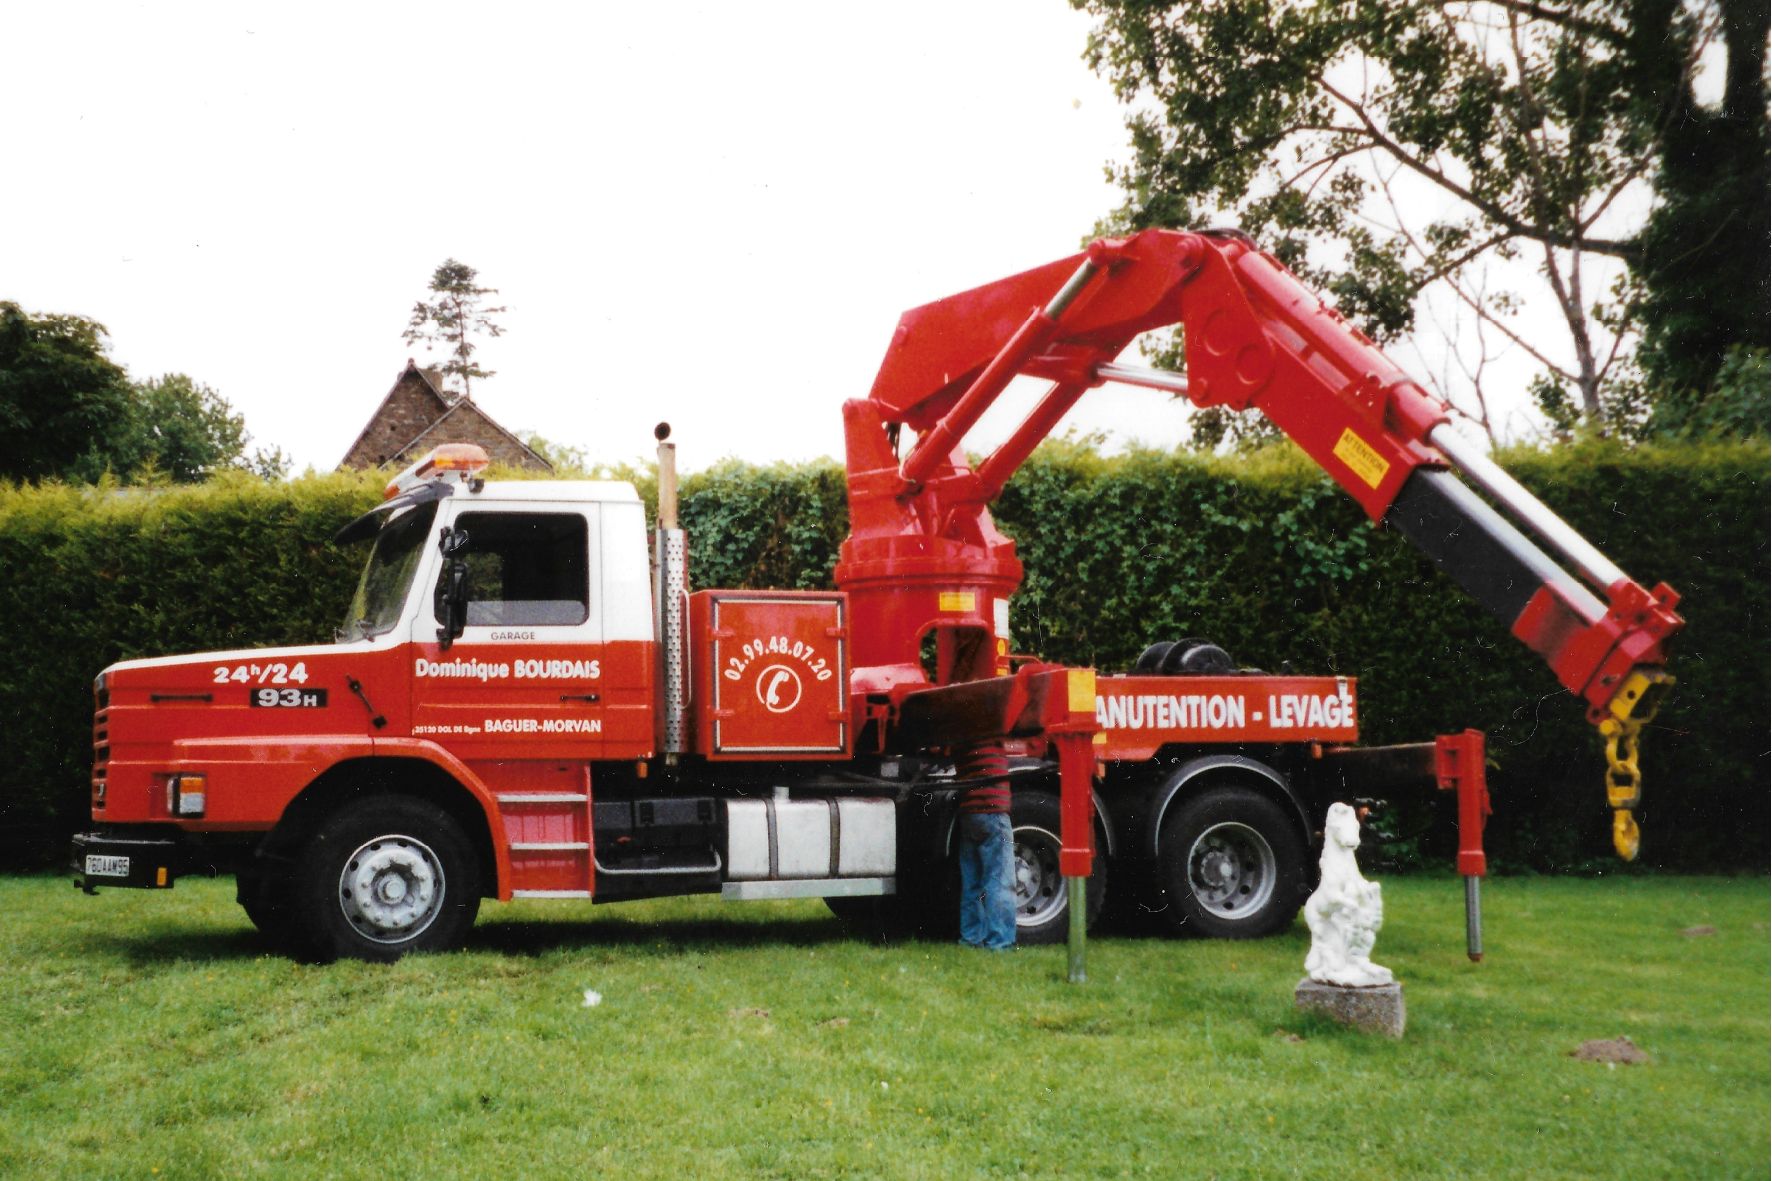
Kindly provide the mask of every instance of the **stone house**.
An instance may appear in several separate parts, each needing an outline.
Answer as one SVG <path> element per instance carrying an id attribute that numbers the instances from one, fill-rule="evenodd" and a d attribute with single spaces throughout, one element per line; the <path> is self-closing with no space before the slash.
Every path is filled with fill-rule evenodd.
<path id="1" fill-rule="evenodd" d="M 471 398 L 444 390 L 439 371 L 418 368 L 411 359 L 342 460 L 340 469 L 359 469 L 383 466 L 406 466 L 441 443 L 474 443 L 484 448 L 494 464 L 551 473 L 552 464 L 491 418 Z"/>

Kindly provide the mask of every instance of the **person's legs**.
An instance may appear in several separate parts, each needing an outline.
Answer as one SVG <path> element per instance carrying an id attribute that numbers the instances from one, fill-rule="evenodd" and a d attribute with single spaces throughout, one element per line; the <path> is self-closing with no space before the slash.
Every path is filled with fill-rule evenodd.
<path id="1" fill-rule="evenodd" d="M 959 860 L 961 887 L 960 915 L 961 941 L 967 945 L 996 950 L 1015 946 L 1014 861 L 1012 827 L 1007 814 L 961 814 Z"/>
<path id="2" fill-rule="evenodd" d="M 1008 949 L 1015 945 L 1017 910 L 1014 889 L 1014 856 L 1012 823 L 1008 814 L 993 814 L 979 818 L 990 823 L 988 835 L 980 845 L 985 928 L 982 946 L 993 949 Z"/>
<path id="3" fill-rule="evenodd" d="M 982 848 L 975 836 L 975 823 L 980 817 L 962 814 L 960 818 L 958 848 L 960 887 L 960 941 L 968 946 L 981 946 L 985 943 L 986 931 L 983 883 L 984 867 Z"/>

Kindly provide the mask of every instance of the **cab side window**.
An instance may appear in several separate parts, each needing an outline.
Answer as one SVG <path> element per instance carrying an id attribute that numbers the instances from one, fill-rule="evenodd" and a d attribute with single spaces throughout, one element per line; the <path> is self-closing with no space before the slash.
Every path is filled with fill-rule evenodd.
<path id="1" fill-rule="evenodd" d="M 465 512 L 456 519 L 455 528 L 467 533 L 467 543 L 459 553 L 468 567 L 468 626 L 569 626 L 584 623 L 590 615 L 587 519 L 575 513 L 520 513 Z"/>

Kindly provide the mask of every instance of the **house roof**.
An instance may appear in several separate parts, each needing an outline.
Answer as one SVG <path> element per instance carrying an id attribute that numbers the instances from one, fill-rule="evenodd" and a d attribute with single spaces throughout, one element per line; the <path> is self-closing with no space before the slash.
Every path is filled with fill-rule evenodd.
<path id="1" fill-rule="evenodd" d="M 432 444 L 447 441 L 439 436 L 439 432 L 445 431 L 452 423 L 459 427 L 464 419 L 473 419 L 496 432 L 548 470 L 553 471 L 553 465 L 514 434 L 495 421 L 467 396 L 455 399 L 433 423 L 402 448 L 402 453 L 427 449 Z"/>
<path id="2" fill-rule="evenodd" d="M 442 442 L 476 442 L 488 447 L 495 460 L 541 471 L 553 471 L 552 464 L 495 420 L 469 397 L 453 395 L 443 388 L 441 375 L 437 370 L 421 369 L 411 359 L 349 448 L 339 466 L 360 468 L 390 464 Z M 379 427 L 379 442 L 371 440 Z"/>

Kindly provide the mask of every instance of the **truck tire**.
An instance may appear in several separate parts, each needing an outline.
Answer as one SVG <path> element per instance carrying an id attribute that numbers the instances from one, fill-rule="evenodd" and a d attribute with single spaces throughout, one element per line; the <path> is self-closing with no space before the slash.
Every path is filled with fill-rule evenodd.
<path id="1" fill-rule="evenodd" d="M 236 899 L 248 918 L 272 950 L 281 954 L 302 956 L 304 952 L 302 925 L 298 922 L 292 883 L 284 876 L 260 869 L 241 869 L 236 876 Z"/>
<path id="2" fill-rule="evenodd" d="M 1158 675 L 1164 661 L 1170 652 L 1176 645 L 1176 641 L 1159 641 L 1146 647 L 1137 659 L 1132 670 L 1136 675 Z"/>
<path id="3" fill-rule="evenodd" d="M 1064 880 L 1059 871 L 1061 816 L 1059 796 L 1045 791 L 1017 791 L 1012 798 L 1011 816 L 1014 833 L 1018 943 L 1033 945 L 1065 942 L 1068 934 L 1068 902 Z M 1092 872 L 1086 887 L 1086 922 L 1092 927 L 1099 917 L 1107 896 L 1107 861 L 1097 827 Z"/>
<path id="4" fill-rule="evenodd" d="M 477 914 L 481 888 L 478 860 L 461 827 L 446 812 L 422 800 L 401 796 L 370 796 L 348 804 L 320 825 L 304 847 L 296 873 L 294 897 L 304 940 L 314 957 L 326 962 L 341 957 L 389 963 L 409 952 L 451 950 L 460 947 Z"/>
<path id="5" fill-rule="evenodd" d="M 1162 658 L 1159 671 L 1166 676 L 1199 675 L 1227 675 L 1235 672 L 1236 664 L 1224 649 L 1204 638 L 1190 637 L 1181 640 L 1172 645 Z"/>
<path id="6" fill-rule="evenodd" d="M 1257 938 L 1277 932 L 1292 923 L 1303 902 L 1306 873 L 1305 843 L 1294 819 L 1270 798 L 1247 788 L 1218 785 L 1174 804 L 1162 823 L 1154 885 L 1159 896 L 1151 907 L 1171 929 L 1184 934 L 1230 939 Z"/>

